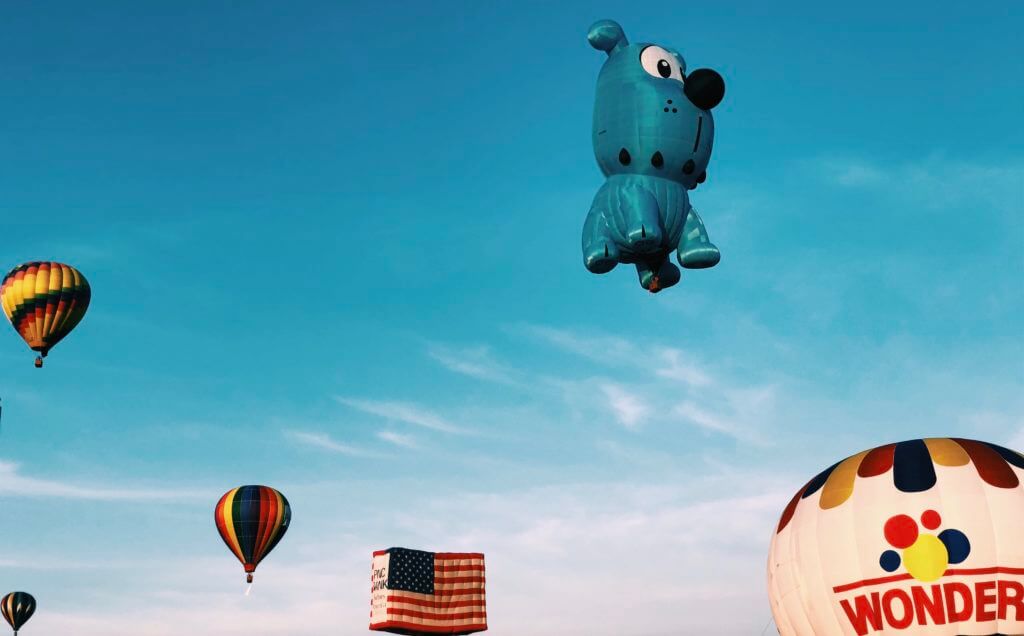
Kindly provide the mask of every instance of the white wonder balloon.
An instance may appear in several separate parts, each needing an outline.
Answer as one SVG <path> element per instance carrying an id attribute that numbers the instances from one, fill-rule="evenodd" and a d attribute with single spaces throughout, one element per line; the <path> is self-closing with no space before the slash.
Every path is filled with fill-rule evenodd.
<path id="1" fill-rule="evenodd" d="M 776 624 L 782 636 L 883 635 L 987 636 L 1024 634 L 1024 455 L 986 442 L 959 439 L 935 438 L 891 444 L 860 453 L 837 463 L 807 483 L 786 507 L 771 544 L 768 568 L 768 589 Z"/>

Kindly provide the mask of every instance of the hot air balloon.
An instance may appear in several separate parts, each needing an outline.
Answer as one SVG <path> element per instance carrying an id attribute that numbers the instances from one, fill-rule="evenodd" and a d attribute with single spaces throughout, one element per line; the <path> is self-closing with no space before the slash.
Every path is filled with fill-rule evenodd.
<path id="1" fill-rule="evenodd" d="M 247 583 L 253 583 L 253 573 L 260 562 L 279 542 L 287 530 L 290 522 L 291 510 L 288 501 L 279 491 L 267 486 L 248 485 L 232 489 L 222 496 L 215 509 L 215 519 L 218 531 L 227 546 L 242 563 L 247 574 Z"/>
<path id="2" fill-rule="evenodd" d="M 708 68 L 689 71 L 683 56 L 671 49 L 653 44 L 629 42 L 618 22 L 603 20 L 591 25 L 588 36 L 591 46 L 608 54 L 598 76 L 592 131 L 593 152 L 606 181 L 597 192 L 583 226 L 582 245 L 584 266 L 592 273 L 606 274 L 619 263 L 634 264 L 642 287 L 653 293 L 678 283 L 681 271 L 669 260 L 672 253 L 683 268 L 696 269 L 713 267 L 721 260 L 718 248 L 710 241 L 702 219 L 690 203 L 689 193 L 705 181 L 714 139 L 714 120 L 711 112 L 724 98 L 725 84 L 720 74 Z"/>
<path id="3" fill-rule="evenodd" d="M 25 592 L 11 592 L 0 599 L 0 612 L 13 629 L 16 636 L 19 630 L 32 616 L 36 608 L 36 602 L 33 596 Z"/>
<path id="4" fill-rule="evenodd" d="M 901 634 L 954 636 L 963 635 L 1024 634 L 1024 455 L 990 443 L 956 438 L 930 438 L 889 444 L 853 455 L 820 473 L 799 490 L 784 510 L 771 543 L 768 570 L 768 589 L 775 622 L 782 636 Z"/>
<path id="5" fill-rule="evenodd" d="M 88 283 L 83 275 L 73 267 L 58 262 L 30 262 L 14 268 L 0 284 L 0 300 L 5 314 L 19 334 L 33 350 L 39 352 L 34 365 L 40 368 L 50 349 L 63 339 L 83 318 L 90 303 L 91 291 Z"/>
<path id="6" fill-rule="evenodd" d="M 433 552 L 394 547 L 373 552 L 371 580 L 371 612 L 369 629 L 412 636 L 425 636 L 431 634 L 464 635 L 488 630 L 487 622 L 484 553 Z"/>

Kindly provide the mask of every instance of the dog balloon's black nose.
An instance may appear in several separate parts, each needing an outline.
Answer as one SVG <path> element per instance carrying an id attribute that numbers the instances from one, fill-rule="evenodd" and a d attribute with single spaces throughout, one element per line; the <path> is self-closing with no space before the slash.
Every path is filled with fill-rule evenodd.
<path id="1" fill-rule="evenodd" d="M 716 71 L 709 69 L 697 69 L 686 76 L 684 83 L 684 92 L 691 103 L 703 110 L 710 110 L 719 104 L 724 97 L 725 87 L 723 78 Z"/>

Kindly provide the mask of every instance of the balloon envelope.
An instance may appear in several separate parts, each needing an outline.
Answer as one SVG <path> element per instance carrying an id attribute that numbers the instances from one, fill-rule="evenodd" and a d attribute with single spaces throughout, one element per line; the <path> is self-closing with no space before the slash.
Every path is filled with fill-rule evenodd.
<path id="1" fill-rule="evenodd" d="M 1024 455 L 989 443 L 963 439 L 934 438 L 890 444 L 856 454 L 826 469 L 800 489 L 783 512 L 771 544 L 768 568 L 768 586 L 773 614 L 780 633 L 785 636 L 856 635 L 876 634 L 955 635 L 1024 634 Z"/>
<path id="2" fill-rule="evenodd" d="M 73 267 L 55 262 L 29 262 L 15 268 L 0 282 L 0 300 L 5 314 L 13 326 L 29 347 L 40 354 L 36 361 L 36 366 L 42 366 L 42 358 L 82 320 L 91 300 L 91 290 L 84 276 Z"/>
<path id="3" fill-rule="evenodd" d="M 372 561 L 370 630 L 413 636 L 426 636 L 434 634 L 464 635 L 487 630 L 486 591 L 484 555 L 480 553 L 433 552 L 395 547 L 374 552 Z"/>
<path id="4" fill-rule="evenodd" d="M 248 582 L 252 583 L 252 574 L 260 562 L 278 543 L 287 531 L 291 516 L 290 506 L 286 498 L 278 491 L 266 486 L 248 485 L 232 489 L 223 495 L 215 509 L 215 521 L 219 532 L 226 545 L 244 566 Z"/>
<path id="5" fill-rule="evenodd" d="M 16 633 L 32 616 L 36 608 L 36 602 L 33 596 L 25 592 L 13 592 L 4 596 L 0 601 L 0 612 Z"/>
<path id="6" fill-rule="evenodd" d="M 717 72 L 703 68 L 688 73 L 684 58 L 670 48 L 648 43 L 629 42 L 620 24 L 608 19 L 593 23 L 587 36 L 591 46 L 608 54 L 598 75 L 592 129 L 593 154 L 607 181 L 597 192 L 584 222 L 581 242 L 584 266 L 594 274 L 605 274 L 622 262 L 635 265 L 640 285 L 654 294 L 679 282 L 681 273 L 670 261 L 671 253 L 683 268 L 696 269 L 712 267 L 720 261 L 720 252 L 710 239 L 701 217 L 691 205 L 688 192 L 705 182 L 714 140 L 714 118 L 711 111 L 724 97 L 724 80 Z"/>

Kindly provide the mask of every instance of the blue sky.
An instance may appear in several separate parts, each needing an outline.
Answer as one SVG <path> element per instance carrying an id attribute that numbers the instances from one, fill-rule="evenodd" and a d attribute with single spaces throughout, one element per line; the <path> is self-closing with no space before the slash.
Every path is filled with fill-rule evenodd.
<path id="1" fill-rule="evenodd" d="M 366 630 L 370 552 L 391 546 L 487 552 L 490 631 L 498 636 L 752 634 L 769 621 L 763 571 L 772 528 L 794 489 L 837 459 L 884 441 L 957 434 L 1024 448 L 1024 83 L 1020 60 L 1024 7 L 1010 3 L 858 3 L 854 6 L 595 2 L 539 3 L 348 3 L 60 2 L 1 9 L 0 232 L 4 269 L 32 259 L 59 259 L 82 269 L 94 289 L 90 313 L 39 372 L 13 329 L 0 339 L 0 506 L 0 589 L 31 591 L 41 607 L 25 633 L 122 634 L 359 634 Z M 691 68 L 714 67 L 727 80 L 707 182 L 691 195 L 724 259 L 655 297 L 624 266 L 598 277 L 583 269 L 579 245 L 582 222 L 601 179 L 589 146 L 593 90 L 603 55 L 586 45 L 587 27 L 600 18 L 616 18 L 630 38 L 679 48 Z M 293 525 L 244 598 L 242 570 L 217 537 L 211 509 L 224 490 L 249 482 L 276 486 L 292 501 Z"/>

